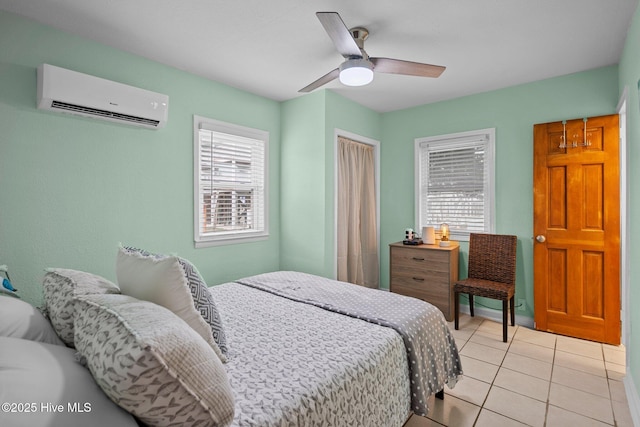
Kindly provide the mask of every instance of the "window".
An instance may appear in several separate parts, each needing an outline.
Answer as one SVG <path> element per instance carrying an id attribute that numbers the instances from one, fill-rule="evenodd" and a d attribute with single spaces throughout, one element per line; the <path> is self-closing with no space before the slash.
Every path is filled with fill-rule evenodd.
<path id="1" fill-rule="evenodd" d="M 202 247 L 225 243 L 235 243 L 268 237 L 267 202 L 267 178 L 268 132 L 194 116 L 195 224 L 195 247 Z"/>
<path id="2" fill-rule="evenodd" d="M 433 226 L 437 228 L 443 223 L 449 224 L 453 240 L 467 240 L 470 233 L 494 232 L 494 160 L 495 128 L 469 132 L 415 139 L 416 163 L 416 223 L 419 231 L 424 226 Z"/>

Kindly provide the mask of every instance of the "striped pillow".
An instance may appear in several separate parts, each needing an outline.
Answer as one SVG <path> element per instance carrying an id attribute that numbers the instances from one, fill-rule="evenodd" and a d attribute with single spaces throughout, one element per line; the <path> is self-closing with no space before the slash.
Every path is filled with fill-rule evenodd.
<path id="1" fill-rule="evenodd" d="M 210 343 L 222 361 L 226 362 L 228 349 L 222 320 L 208 288 L 195 267 L 188 261 L 179 257 L 154 254 L 139 249 L 128 247 L 121 247 L 118 254 L 117 265 L 117 278 L 122 294 L 129 295 L 139 299 L 153 302 L 169 309 L 184 320 L 206 340 Z"/>

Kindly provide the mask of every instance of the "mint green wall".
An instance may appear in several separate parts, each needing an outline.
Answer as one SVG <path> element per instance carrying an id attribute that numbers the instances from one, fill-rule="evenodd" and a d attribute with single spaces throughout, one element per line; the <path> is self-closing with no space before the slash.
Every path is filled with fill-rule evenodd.
<path id="1" fill-rule="evenodd" d="M 617 66 L 613 66 L 533 83 L 384 114 L 382 125 L 383 130 L 381 175 L 382 191 L 382 247 L 402 239 L 405 227 L 415 227 L 414 198 L 414 138 L 489 128 L 496 128 L 496 232 L 518 235 L 517 283 L 516 298 L 526 298 L 526 310 L 517 314 L 533 317 L 532 212 L 532 126 L 537 123 L 616 113 L 617 100 Z M 388 250 L 382 260 L 381 275 L 384 287 L 388 287 L 389 263 Z M 467 245 L 463 243 L 461 247 L 460 275 L 466 275 L 466 253 Z M 494 301 L 482 302 L 497 308 Z"/>
<path id="2" fill-rule="evenodd" d="M 335 277 L 334 204 L 334 132 L 336 128 L 373 139 L 380 140 L 380 115 L 331 91 L 322 90 L 282 103 L 281 184 L 281 269 L 291 269 L 331 277 Z"/>
<path id="3" fill-rule="evenodd" d="M 628 177 L 630 198 L 629 202 L 630 236 L 629 273 L 630 289 L 627 306 L 630 319 L 629 329 L 630 333 L 629 340 L 626 344 L 630 371 L 636 388 L 640 391 L 640 357 L 640 311 L 635 309 L 640 303 L 640 266 L 637 261 L 640 250 L 640 228 L 635 220 L 640 214 L 640 195 L 637 186 L 640 181 L 640 146 L 640 114 L 638 92 L 638 84 L 640 77 L 640 7 L 635 13 L 626 41 L 619 67 L 619 91 L 621 95 L 625 88 L 628 87 L 627 114 Z"/>
<path id="4" fill-rule="evenodd" d="M 41 301 L 40 283 L 46 267 L 64 267 L 94 272 L 115 281 L 115 257 L 118 243 L 136 245 L 152 251 L 176 253 L 193 261 L 210 285 L 239 277 L 279 268 L 279 247 L 280 103 L 250 94 L 83 39 L 53 29 L 5 12 L 0 12 L 0 264 L 7 264 L 14 284 L 26 300 L 36 304 Z M 195 250 L 193 243 L 193 113 L 204 116 L 270 131 L 270 238 L 265 241 Z M 167 94 L 171 97 L 167 127 L 156 131 L 111 124 L 106 122 L 45 112 L 36 109 L 36 67 L 45 62 Z"/>
<path id="5" fill-rule="evenodd" d="M 281 268 L 285 270 L 296 270 L 314 274 L 325 275 L 325 254 L 326 236 L 324 228 L 325 222 L 325 140 L 325 91 L 320 91 L 282 103 L 282 125 L 280 190 L 281 196 Z"/>

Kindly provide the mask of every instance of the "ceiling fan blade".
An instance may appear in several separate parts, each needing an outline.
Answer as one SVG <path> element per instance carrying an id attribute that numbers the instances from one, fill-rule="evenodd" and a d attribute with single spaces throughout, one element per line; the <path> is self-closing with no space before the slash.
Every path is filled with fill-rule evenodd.
<path id="1" fill-rule="evenodd" d="M 374 71 L 384 73 L 408 75 L 438 78 L 447 67 L 428 64 L 414 62 L 387 58 L 369 58 L 374 65 Z"/>
<path id="2" fill-rule="evenodd" d="M 337 78 L 339 75 L 339 68 L 336 68 L 307 86 L 299 90 L 298 92 L 302 92 L 304 93 L 313 91 L 313 90 L 326 84 Z"/>
<path id="3" fill-rule="evenodd" d="M 332 40 L 336 48 L 341 55 L 346 58 L 351 57 L 362 57 L 361 51 L 350 32 L 337 12 L 317 12 L 316 15 Z"/>

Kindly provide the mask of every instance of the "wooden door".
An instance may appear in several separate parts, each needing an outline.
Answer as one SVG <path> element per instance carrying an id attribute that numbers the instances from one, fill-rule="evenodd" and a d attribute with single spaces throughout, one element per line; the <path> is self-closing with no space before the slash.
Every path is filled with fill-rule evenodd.
<path id="1" fill-rule="evenodd" d="M 591 118 L 534 125 L 534 324 L 537 329 L 580 338 L 618 345 L 620 341 L 620 250 L 619 139 L 618 115 Z"/>

